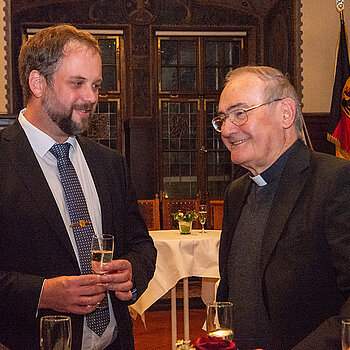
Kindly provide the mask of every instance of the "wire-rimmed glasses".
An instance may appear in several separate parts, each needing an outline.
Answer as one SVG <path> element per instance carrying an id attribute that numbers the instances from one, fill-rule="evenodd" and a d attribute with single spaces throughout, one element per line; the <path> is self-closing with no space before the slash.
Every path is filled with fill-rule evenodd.
<path id="1" fill-rule="evenodd" d="M 247 112 L 251 111 L 258 108 L 272 103 L 278 101 L 283 100 L 283 98 L 279 98 L 247 108 L 242 108 L 234 109 L 227 114 L 223 113 L 219 113 L 217 116 L 212 119 L 212 124 L 216 131 L 220 132 L 222 131 L 222 127 L 225 123 L 227 118 L 235 125 L 237 126 L 241 126 L 245 124 L 247 122 L 248 118 Z"/>

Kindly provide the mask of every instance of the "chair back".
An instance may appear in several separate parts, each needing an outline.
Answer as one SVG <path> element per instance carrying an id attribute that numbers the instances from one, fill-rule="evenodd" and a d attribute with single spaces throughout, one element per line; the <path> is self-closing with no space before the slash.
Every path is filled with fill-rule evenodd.
<path id="1" fill-rule="evenodd" d="M 210 215 L 213 229 L 217 229 L 220 230 L 222 229 L 223 209 L 223 205 L 224 201 L 222 200 L 210 200 L 209 204 L 210 208 Z"/>
<path id="2" fill-rule="evenodd" d="M 199 198 L 195 199 L 172 199 L 166 198 L 163 193 L 162 202 L 162 218 L 163 222 L 162 227 L 164 229 L 178 229 L 178 223 L 173 218 L 171 214 L 180 210 L 185 213 L 188 211 L 194 210 L 198 213 L 199 210 L 200 200 Z M 198 219 L 193 222 L 192 227 L 195 228 L 200 228 L 201 226 Z"/>
<path id="3" fill-rule="evenodd" d="M 159 197 L 157 193 L 154 198 L 156 199 L 138 200 L 138 205 L 140 212 L 144 219 L 148 228 L 148 230 L 160 230 L 160 212 Z"/>

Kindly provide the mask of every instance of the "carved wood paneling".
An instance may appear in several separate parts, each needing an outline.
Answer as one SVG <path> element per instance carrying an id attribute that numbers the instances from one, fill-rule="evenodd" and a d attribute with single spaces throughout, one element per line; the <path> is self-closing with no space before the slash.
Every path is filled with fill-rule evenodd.
<path id="1" fill-rule="evenodd" d="M 150 33 L 149 26 L 145 26 L 135 25 L 133 26 L 132 27 L 132 49 L 133 55 L 149 55 L 150 53 Z"/>
<path id="2" fill-rule="evenodd" d="M 213 6 L 212 4 L 206 5 L 201 4 L 200 1 L 164 1 L 162 10 L 155 23 L 162 25 L 188 25 L 213 26 L 217 27 L 224 26 L 228 26 L 233 27 L 245 25 L 255 25 L 257 21 L 262 17 L 262 13 L 255 13 L 249 12 L 246 8 L 242 11 L 230 6 Z"/>
<path id="3" fill-rule="evenodd" d="M 161 8 L 162 1 L 157 0 L 146 0 L 148 1 L 140 0 L 127 0 L 120 3 L 122 3 L 121 7 L 124 15 L 128 22 L 138 25 L 139 24 L 149 24 L 155 21 Z"/>
<path id="4" fill-rule="evenodd" d="M 149 79 L 150 79 L 149 71 L 144 69 L 133 69 L 133 98 L 134 96 L 133 104 L 133 116 L 151 116 L 150 103 L 150 83 Z"/>
<path id="5" fill-rule="evenodd" d="M 300 8 L 296 1 L 289 1 L 279 0 L 272 9 L 264 21 L 264 64 L 272 66 L 282 71 L 283 73 L 288 74 L 290 80 L 295 87 L 299 96 L 301 97 L 301 81 L 300 76 L 301 72 L 300 63 L 300 58 L 297 58 L 296 51 L 296 44 L 300 42 L 300 28 L 298 33 L 296 33 L 297 30 L 296 25 L 301 21 L 295 17 L 300 16 Z M 299 40 L 295 40 L 297 36 Z"/>
<path id="6" fill-rule="evenodd" d="M 136 189 L 137 197 L 149 199 L 154 198 L 156 193 L 159 193 L 158 180 L 158 165 L 157 152 L 153 152 L 157 147 L 158 138 L 157 135 L 157 123 L 155 119 L 145 117 L 131 120 L 126 123 L 126 129 L 129 135 L 129 140 L 126 146 L 129 150 L 130 160 L 130 169 Z"/>
<path id="7" fill-rule="evenodd" d="M 329 117 L 329 113 L 304 113 L 304 117 L 307 128 L 314 150 L 325 153 L 329 153 L 333 154 L 333 145 L 327 141 L 327 128 Z"/>

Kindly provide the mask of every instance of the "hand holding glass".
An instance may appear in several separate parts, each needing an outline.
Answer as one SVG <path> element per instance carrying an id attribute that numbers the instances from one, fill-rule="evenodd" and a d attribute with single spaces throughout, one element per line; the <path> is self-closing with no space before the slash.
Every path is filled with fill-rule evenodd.
<path id="1" fill-rule="evenodd" d="M 71 350 L 71 341 L 72 337 L 71 332 L 71 320 L 69 316 L 63 316 L 58 315 L 54 316 L 47 316 L 41 317 L 40 322 L 40 350 Z"/>
<path id="2" fill-rule="evenodd" d="M 233 304 L 230 302 L 215 302 L 212 304 L 207 305 L 207 317 L 206 321 L 207 333 L 210 336 L 218 337 L 226 340 L 233 341 Z"/>
<path id="3" fill-rule="evenodd" d="M 207 216 L 207 206 L 205 205 L 200 205 L 199 208 L 198 217 L 200 222 L 202 226 L 202 231 L 200 232 L 204 233 L 204 226 L 206 222 Z"/>
<path id="4" fill-rule="evenodd" d="M 92 239 L 91 254 L 92 270 L 94 274 L 105 274 L 105 271 L 103 269 L 103 265 L 112 261 L 113 254 L 114 250 L 114 236 L 110 234 L 104 234 L 101 236 L 96 236 L 94 235 Z M 109 306 L 108 305 L 107 295 L 99 304 L 97 307 L 100 308 Z"/>

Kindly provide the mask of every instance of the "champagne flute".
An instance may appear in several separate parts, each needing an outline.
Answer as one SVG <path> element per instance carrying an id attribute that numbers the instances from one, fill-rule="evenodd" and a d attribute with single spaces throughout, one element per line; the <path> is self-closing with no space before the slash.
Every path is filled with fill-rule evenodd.
<path id="1" fill-rule="evenodd" d="M 68 316 L 54 315 L 56 316 L 45 316 L 41 317 L 40 322 L 40 350 L 70 350 L 71 348 L 72 335 L 71 334 L 71 318 Z"/>
<path id="2" fill-rule="evenodd" d="M 103 269 L 103 265 L 112 261 L 113 254 L 114 250 L 114 236 L 110 234 L 104 234 L 101 236 L 93 236 L 92 241 L 91 250 L 91 254 L 92 270 L 94 274 L 105 274 L 105 271 Z M 103 308 L 108 307 L 108 299 L 106 294 L 104 299 L 98 304 L 97 308 Z"/>
<path id="3" fill-rule="evenodd" d="M 204 228 L 205 222 L 206 224 L 207 214 L 207 206 L 205 205 L 200 205 L 199 208 L 198 217 L 200 222 L 202 226 L 202 228 L 201 233 L 205 233 Z"/>
<path id="4" fill-rule="evenodd" d="M 342 320 L 342 334 L 341 338 L 342 344 L 342 350 L 349 350 L 350 348 L 350 319 L 345 319 L 347 320 Z"/>
<path id="5" fill-rule="evenodd" d="M 218 337 L 229 341 L 233 341 L 233 325 L 232 327 L 233 319 L 233 304 L 230 302 L 214 302 L 214 303 L 207 305 L 207 315 L 206 322 L 207 332 L 208 336 Z"/>

